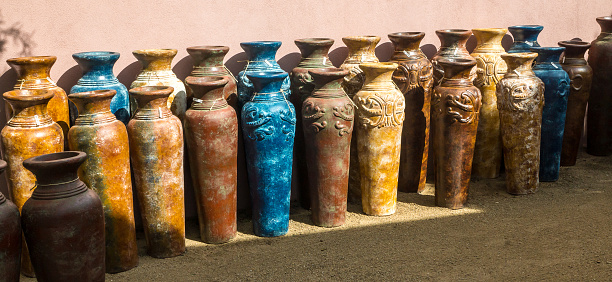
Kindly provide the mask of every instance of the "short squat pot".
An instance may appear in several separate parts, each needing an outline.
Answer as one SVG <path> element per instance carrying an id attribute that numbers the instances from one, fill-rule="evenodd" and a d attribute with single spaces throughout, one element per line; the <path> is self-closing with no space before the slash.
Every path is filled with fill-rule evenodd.
<path id="1" fill-rule="evenodd" d="M 20 213 L 18 208 L 1 193 L 0 194 L 0 225 L 2 228 L 0 231 L 0 272 L 2 281 L 19 281 L 20 275 L 21 256 L 22 244 L 22 234 Z M 6 161 L 0 160 L 0 174 L 6 169 L 7 165 Z"/>
<path id="2" fill-rule="evenodd" d="M 508 27 L 509 32 L 513 35 L 513 43 L 509 49 L 507 53 L 514 53 L 531 52 L 530 49 L 532 47 L 541 47 L 537 40 L 540 33 L 543 29 L 543 26 L 539 25 L 519 25 Z"/>

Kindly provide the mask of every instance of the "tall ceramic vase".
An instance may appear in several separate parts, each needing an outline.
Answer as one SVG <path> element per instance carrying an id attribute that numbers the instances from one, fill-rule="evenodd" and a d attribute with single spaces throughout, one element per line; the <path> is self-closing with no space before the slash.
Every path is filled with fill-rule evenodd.
<path id="1" fill-rule="evenodd" d="M 362 63 L 376 63 L 380 61 L 376 56 L 375 51 L 376 45 L 380 42 L 381 38 L 377 36 L 350 36 L 341 38 L 348 49 L 348 55 L 340 67 L 341 68 L 349 71 L 348 75 L 344 77 L 343 87 L 349 98 L 353 99 L 356 93 L 360 90 L 364 83 L 365 79 L 363 72 L 358 66 Z M 361 202 L 361 182 L 357 144 L 358 127 L 354 127 L 350 150 L 351 152 L 349 174 L 349 188 L 348 197 L 351 202 Z"/>
<path id="2" fill-rule="evenodd" d="M 592 69 L 588 64 L 584 57 L 586 51 L 590 48 L 591 44 L 587 42 L 577 41 L 560 41 L 558 45 L 566 48 L 560 62 L 563 69 L 568 73 L 570 80 L 570 92 L 568 98 L 567 108 L 561 155 L 561 166 L 571 166 L 575 165 L 583 131 L 586 108 L 591 88 L 593 73 Z"/>
<path id="3" fill-rule="evenodd" d="M 163 86 L 146 86 L 130 89 L 130 93 L 136 100 L 138 104 L 138 109 L 128 124 L 127 128 L 130 146 L 130 157 L 135 179 L 135 189 L 137 193 L 147 246 L 147 253 L 151 256 L 157 258 L 166 258 L 180 255 L 185 252 L 185 218 L 184 195 L 183 152 L 183 129 L 180 121 L 167 107 L 168 98 L 174 91 L 173 87 Z"/>
<path id="4" fill-rule="evenodd" d="M 534 60 L 538 55 L 534 53 L 511 53 L 501 55 L 508 67 L 508 71 L 502 80 L 498 83 L 496 91 L 500 116 L 500 120 L 506 179 L 507 192 L 515 195 L 535 193 L 538 187 L 538 177 L 539 173 L 542 114 L 544 103 L 544 83 L 536 76 L 531 67 Z"/>
<path id="5" fill-rule="evenodd" d="M 246 152 L 249 182 L 253 207 L 252 217 L 254 233 L 258 236 L 271 237 L 284 235 L 288 232 L 293 147 L 295 131 L 295 109 L 287 100 L 282 87 L 288 76 L 286 72 L 268 73 L 252 73 L 247 75 L 248 80 L 253 82 L 254 91 L 243 106 L 241 116 Z"/>
<path id="6" fill-rule="evenodd" d="M 593 71 L 593 75 L 592 86 L 589 98 L 587 117 L 587 153 L 597 156 L 607 156 L 612 155 L 612 116 L 612 16 L 598 17 L 597 22 L 601 28 L 601 33 L 591 44 L 589 52 L 588 62 Z"/>
<path id="7" fill-rule="evenodd" d="M 167 106 L 175 116 L 179 117 L 181 121 L 184 119 L 185 112 L 188 106 L 187 103 L 188 99 L 186 89 L 184 83 L 176 76 L 171 67 L 172 61 L 177 53 L 177 49 L 147 49 L 143 50 L 137 50 L 132 52 L 133 54 L 142 65 L 142 70 L 131 84 L 130 89 L 145 86 L 166 86 L 173 87 L 174 91 L 170 95 L 167 100 Z M 135 113 L 137 102 L 133 100 L 131 102 L 132 108 L 130 112 Z"/>
<path id="8" fill-rule="evenodd" d="M 440 47 L 437 52 L 432 58 L 431 60 L 433 67 L 434 86 L 438 86 L 444 76 L 444 69 L 437 63 L 441 59 L 474 59 L 470 55 L 466 48 L 466 44 L 469 38 L 472 34 L 471 30 L 457 29 L 448 29 L 446 30 L 436 30 L 436 33 L 441 43 Z M 472 81 L 475 77 L 475 67 L 471 76 Z"/>
<path id="9" fill-rule="evenodd" d="M 33 174 L 23 167 L 22 162 L 28 158 L 45 154 L 64 151 L 64 136 L 61 127 L 52 120 L 47 110 L 47 105 L 56 93 L 52 91 L 44 90 L 14 90 L 3 93 L 3 98 L 10 104 L 13 111 L 13 116 L 2 130 L 1 134 L 3 155 L 8 164 L 7 174 L 8 178 L 9 197 L 20 211 L 25 203 L 30 197 L 36 180 Z M 34 272 L 30 260 L 27 245 L 23 243 L 22 261 L 21 266 L 23 275 L 34 277 Z"/>
<path id="10" fill-rule="evenodd" d="M 315 86 L 314 90 L 304 101 L 302 110 L 303 132 L 305 140 L 305 153 L 308 169 L 310 197 L 310 202 L 312 220 L 317 226 L 330 227 L 344 225 L 347 206 L 348 178 L 351 138 L 354 119 L 354 108 L 353 104 L 342 87 L 342 82 L 348 71 L 335 68 L 310 69 L 309 76 L 313 79 Z"/>
<path id="11" fill-rule="evenodd" d="M 539 25 L 518 25 L 508 27 L 509 32 L 512 34 L 514 42 L 509 49 L 507 53 L 515 53 L 530 52 L 530 47 L 541 47 L 537 40 L 540 33 L 543 29 L 543 26 Z"/>
<path id="12" fill-rule="evenodd" d="M 432 136 L 435 159 L 435 199 L 436 205 L 453 209 L 463 208 L 467 201 L 468 191 L 472 167 L 472 162 L 479 120 L 482 96 L 479 89 L 473 85 L 470 72 L 477 62 L 469 59 L 441 59 L 437 61 L 444 70 L 444 76 L 439 86 L 435 86 L 432 101 Z"/>
<path id="13" fill-rule="evenodd" d="M 363 212 L 369 215 L 381 216 L 393 214 L 396 210 L 399 163 L 401 147 L 402 127 L 405 115 L 405 100 L 403 94 L 395 86 L 392 80 L 392 75 L 399 65 L 392 63 L 364 63 L 359 66 L 365 75 L 364 85 L 354 98 L 358 118 L 355 126 L 360 128 L 357 138 L 357 145 L 360 169 L 360 180 Z"/>
<path id="14" fill-rule="evenodd" d="M 126 87 L 120 83 L 113 73 L 113 69 L 114 65 L 121 55 L 116 52 L 100 52 L 88 52 L 76 53 L 72 55 L 73 59 L 77 62 L 83 71 L 83 75 L 78 81 L 76 85 L 71 88 L 70 93 L 75 93 L 92 91 L 97 90 L 115 90 L 116 94 L 112 99 L 110 106 L 110 110 L 116 117 L 120 121 L 127 125 L 130 118 L 130 106 L 129 95 Z"/>
<path id="15" fill-rule="evenodd" d="M 4 281 L 19 281 L 20 275 L 21 256 L 22 244 L 22 233 L 20 213 L 18 208 L 10 201 L 6 199 L 4 195 L 0 192 L 0 225 L 2 228 L 0 231 L 0 278 Z M 0 174 L 6 169 L 7 164 L 4 160 L 0 160 Z"/>
<path id="16" fill-rule="evenodd" d="M 300 205 L 305 209 L 310 209 L 309 179 L 307 168 L 305 152 L 304 133 L 302 125 L 302 104 L 304 100 L 313 91 L 314 87 L 313 79 L 308 70 L 322 68 L 332 68 L 334 67 L 329 59 L 328 54 L 329 50 L 334 43 L 334 39 L 324 38 L 307 38 L 305 39 L 299 39 L 294 41 L 300 50 L 301 54 L 301 59 L 297 67 L 294 68 L 290 74 L 291 80 L 291 89 L 293 94 L 290 99 L 296 110 L 296 134 L 294 144 L 294 165 L 292 179 L 292 189 L 299 192 Z"/>
<path id="17" fill-rule="evenodd" d="M 531 50 L 538 53 L 537 61 L 533 69 L 534 73 L 544 82 L 544 98 L 545 102 L 542 117 L 540 164 L 540 170 L 539 177 L 540 181 L 557 181 L 559 177 L 560 162 L 567 108 L 568 99 L 570 88 L 570 79 L 566 71 L 564 71 L 559 63 L 560 57 L 566 48 L 563 47 L 533 47 Z"/>
<path id="18" fill-rule="evenodd" d="M 105 281 L 105 252 L 104 215 L 101 201 L 97 194 L 86 186 L 78 177 L 77 170 L 87 157 L 86 153 L 75 151 L 67 151 L 33 157 L 25 160 L 22 165 L 36 175 L 36 184 L 31 198 L 27 200 L 22 210 L 22 226 L 31 257 L 37 280 L 42 281 Z"/>
<path id="19" fill-rule="evenodd" d="M 433 81 L 433 67 L 419 46 L 426 33 L 421 32 L 401 32 L 388 35 L 395 49 L 390 61 L 398 64 L 398 68 L 393 75 L 393 80 L 402 92 L 406 101 L 405 118 L 402 131 L 401 152 L 398 185 L 398 190 L 404 192 L 423 192 L 425 188 L 429 147 L 430 115 L 430 104 Z"/>
<path id="20" fill-rule="evenodd" d="M 472 29 L 477 41 L 477 46 L 471 54 L 477 61 L 477 76 L 473 84 L 480 89 L 482 97 L 482 105 L 480 109 L 480 113 L 472 166 L 472 175 L 484 178 L 495 178 L 499 177 L 502 160 L 502 146 L 500 129 L 499 112 L 497 108 L 496 85 L 503 77 L 507 70 L 506 64 L 500 56 L 506 53 L 501 44 L 501 42 L 508 30 L 500 28 L 490 28 L 488 29 Z"/>
<path id="21" fill-rule="evenodd" d="M 224 243 L 235 237 L 237 230 L 237 161 L 238 139 L 238 121 L 234 109 L 227 104 L 225 96 L 225 88 L 229 80 L 224 77 L 187 77 L 186 82 L 189 88 L 193 91 L 194 101 L 186 113 L 185 125 L 186 143 L 190 153 L 189 158 L 196 198 L 201 239 L 207 243 Z"/>
<path id="22" fill-rule="evenodd" d="M 129 155 L 129 144 L 127 132 L 124 124 L 118 120 L 111 110 L 115 95 L 115 90 L 97 90 L 70 94 L 69 98 L 77 107 L 79 115 L 70 130 L 68 136 L 70 150 L 85 152 L 88 157 L 78 170 L 79 178 L 90 188 L 98 194 L 104 207 L 106 250 L 106 271 L 111 274 L 128 270 L 138 265 L 138 248 L 136 242 L 135 222 L 134 217 Z"/>

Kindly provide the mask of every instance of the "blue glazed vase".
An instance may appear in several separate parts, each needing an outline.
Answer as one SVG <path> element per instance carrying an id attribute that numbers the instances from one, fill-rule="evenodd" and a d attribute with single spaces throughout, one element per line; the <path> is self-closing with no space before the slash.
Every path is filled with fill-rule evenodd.
<path id="1" fill-rule="evenodd" d="M 283 72 L 269 73 L 253 73 L 247 74 L 247 78 L 253 83 L 254 91 L 252 98 L 246 101 L 242 109 L 241 117 L 247 163 L 249 183 L 253 208 L 253 223 L 254 233 L 258 236 L 271 237 L 284 235 L 288 232 L 293 151 L 296 119 L 294 106 L 289 103 L 281 90 L 289 74 Z"/>
<path id="2" fill-rule="evenodd" d="M 515 26 L 508 27 L 509 32 L 512 34 L 514 41 L 507 53 L 517 53 L 530 52 L 530 47 L 541 47 L 537 41 L 538 36 L 543 29 L 543 26 L 539 25 L 519 25 Z"/>
<path id="3" fill-rule="evenodd" d="M 253 84 L 248 77 L 249 74 L 260 73 L 271 73 L 284 72 L 276 61 L 276 54 L 282 43 L 278 41 L 255 41 L 253 42 L 246 42 L 240 43 L 240 45 L 247 55 L 248 59 L 245 69 L 239 72 L 237 79 L 238 97 L 240 104 L 243 105 L 246 101 L 251 99 L 254 89 Z M 286 98 L 288 99 L 290 95 L 290 79 L 288 76 L 283 82 L 281 88 Z"/>
<path id="4" fill-rule="evenodd" d="M 73 54 L 72 56 L 82 69 L 83 75 L 78 81 L 76 85 L 71 88 L 70 93 L 74 93 L 110 89 L 116 91 L 116 95 L 112 98 L 110 108 L 111 112 L 115 115 L 117 119 L 127 124 L 130 118 L 130 108 L 129 95 L 126 87 L 120 83 L 113 73 L 113 69 L 115 62 L 119 59 L 120 54 L 116 52 L 111 52 L 100 51 L 96 52 L 85 52 Z"/>
<path id="5" fill-rule="evenodd" d="M 537 61 L 533 69 L 537 77 L 541 79 L 544 83 L 544 104 L 541 129 L 540 166 L 539 179 L 543 182 L 558 181 L 563 136 L 565 125 L 567 105 L 570 87 L 570 81 L 569 76 L 559 63 L 559 59 L 565 48 L 563 47 L 533 47 L 529 50 L 538 54 Z"/>

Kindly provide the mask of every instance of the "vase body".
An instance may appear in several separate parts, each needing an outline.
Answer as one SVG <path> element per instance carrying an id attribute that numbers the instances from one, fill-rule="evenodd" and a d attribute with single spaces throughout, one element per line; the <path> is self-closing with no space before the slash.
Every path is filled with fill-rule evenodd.
<path id="1" fill-rule="evenodd" d="M 398 185 L 398 190 L 404 192 L 423 192 L 425 188 L 429 148 L 429 140 L 431 95 L 433 83 L 433 67 L 425 55 L 420 49 L 420 42 L 426 34 L 421 32 L 402 32 L 387 35 L 396 48 L 389 62 L 398 63 L 398 68 L 393 75 L 393 80 L 402 92 L 405 99 L 405 118 L 403 124 L 401 146 L 401 152 Z"/>
<path id="2" fill-rule="evenodd" d="M 500 114 L 500 120 L 506 179 L 507 192 L 514 195 L 529 194 L 537 191 L 539 179 L 540 147 L 542 116 L 542 112 L 544 104 L 544 83 L 536 76 L 531 67 L 538 54 L 532 53 L 512 53 L 501 55 L 508 67 L 508 71 L 502 80 L 498 83 L 497 88 L 498 109 Z"/>
<path id="3" fill-rule="evenodd" d="M 540 164 L 539 180 L 545 182 L 558 180 L 559 174 L 561 154 L 566 116 L 568 98 L 570 89 L 570 79 L 568 73 L 563 69 L 559 63 L 560 57 L 565 49 L 564 47 L 532 47 L 532 51 L 538 53 L 537 60 L 533 70 L 537 77 L 543 81 L 544 85 L 544 98 L 545 102 L 542 117 Z"/>
<path id="4" fill-rule="evenodd" d="M 366 63 L 359 66 L 365 75 L 364 85 L 354 98 L 358 118 L 355 126 L 360 128 L 357 137 L 357 144 L 360 172 L 361 198 L 364 214 L 378 216 L 389 215 L 395 213 L 397 198 L 397 190 L 401 144 L 402 125 L 404 120 L 405 101 L 402 93 L 397 89 L 392 80 L 392 75 L 399 65 L 392 63 Z"/>
<path id="5" fill-rule="evenodd" d="M 185 219 L 184 196 L 183 151 L 183 131 L 181 122 L 167 107 L 167 99 L 174 91 L 172 87 L 162 86 L 146 86 L 130 89 L 130 94 L 137 100 L 138 109 L 128 124 L 127 128 L 130 146 L 130 157 L 135 179 L 135 189 L 137 193 L 147 246 L 147 252 L 150 256 L 158 258 L 174 257 L 185 252 Z"/>
<path id="6" fill-rule="evenodd" d="M 29 248 L 36 277 L 38 281 L 105 281 L 105 252 L 104 215 L 101 200 L 93 190 L 89 189 L 77 176 L 77 171 L 79 167 L 88 156 L 82 152 L 68 151 L 43 155 L 27 159 L 23 164 L 26 168 L 35 174 L 37 182 L 31 198 L 27 200 L 22 210 L 22 223 L 24 235 Z M 57 228 L 63 225 L 70 228 Z"/>
<path id="7" fill-rule="evenodd" d="M 47 111 L 47 104 L 52 98 L 55 93 L 45 90 L 14 90 L 3 94 L 4 99 L 10 104 L 13 111 L 13 116 L 2 130 L 2 141 L 3 155 L 8 164 L 7 174 L 9 193 L 9 197 L 16 206 L 21 210 L 26 201 L 30 198 L 36 180 L 33 174 L 23 167 L 22 162 L 28 158 L 45 154 L 64 151 L 64 136 L 61 127 L 51 119 Z M 24 242 L 23 247 L 21 268 L 24 275 L 34 278 L 34 271 L 30 262 L 27 246 Z"/>
<path id="8" fill-rule="evenodd" d="M 303 131 L 305 143 L 305 156 L 308 168 L 311 216 L 315 225 L 326 227 L 334 227 L 344 225 L 347 207 L 348 179 L 350 156 L 350 148 L 354 117 L 354 109 L 353 104 L 342 87 L 343 78 L 348 74 L 347 70 L 332 68 L 310 70 L 309 74 L 315 84 L 313 92 L 304 100 L 301 118 L 303 122 Z"/>
<path id="9" fill-rule="evenodd" d="M 186 143 L 190 153 L 189 158 L 192 178 L 195 191 L 201 238 L 205 243 L 224 243 L 235 237 L 237 230 L 237 171 L 238 123 L 235 110 L 227 104 L 225 97 L 225 88 L 229 80 L 224 77 L 187 77 L 186 82 L 189 88 L 193 91 L 194 101 L 186 113 L 185 125 Z"/>
<path id="10" fill-rule="evenodd" d="M 431 59 L 433 67 L 434 86 L 438 86 L 444 75 L 444 69 L 437 63 L 441 59 L 474 59 L 470 55 L 466 48 L 466 44 L 469 38 L 472 34 L 471 30 L 455 29 L 450 29 L 446 30 L 436 30 L 436 34 L 440 40 L 441 44 L 436 54 Z M 470 78 L 472 81 L 476 76 L 476 67 L 472 71 Z"/>
<path id="11" fill-rule="evenodd" d="M 506 29 L 498 28 L 492 28 L 488 29 L 473 29 L 472 31 L 477 41 L 477 46 L 471 54 L 477 61 L 477 76 L 473 83 L 480 90 L 482 97 L 482 105 L 480 108 L 480 113 L 472 166 L 472 175 L 484 178 L 495 178 L 499 177 L 502 160 L 502 149 L 500 128 L 499 113 L 497 106 L 496 85 L 503 77 L 507 70 L 506 62 L 500 56 L 506 53 L 500 42 L 508 31 Z"/>
<path id="12" fill-rule="evenodd" d="M 557 44 L 566 48 L 560 62 L 563 69 L 568 73 L 570 80 L 570 90 L 568 98 L 567 108 L 561 155 L 561 166 L 571 166 L 575 165 L 583 131 L 586 108 L 591 87 L 593 72 L 584 57 L 586 51 L 590 48 L 591 44 L 587 42 L 577 41 L 562 41 Z"/>
<path id="13" fill-rule="evenodd" d="M 0 194 L 0 226 L 2 226 L 2 230 L 0 230 L 0 273 L 2 273 L 0 280 L 8 282 L 19 281 L 20 275 L 21 256 L 22 246 L 22 234 L 20 213 L 18 208 L 1 193 Z M 0 160 L 0 174 L 6 169 L 7 165 L 6 161 Z"/>
<path id="14" fill-rule="evenodd" d="M 168 86 L 173 87 L 174 91 L 169 96 L 167 102 L 167 106 L 175 116 L 179 117 L 181 121 L 184 119 L 185 112 L 188 106 L 187 101 L 188 101 L 187 92 L 184 83 L 176 76 L 171 67 L 172 61 L 177 53 L 177 49 L 148 49 L 144 50 L 137 50 L 132 52 L 133 54 L 142 65 L 142 69 L 130 86 L 130 89 L 145 86 Z M 137 102 L 132 99 L 131 104 L 132 108 L 130 112 L 135 113 L 137 106 Z"/>
<path id="15" fill-rule="evenodd" d="M 286 72 L 269 73 L 247 74 L 247 78 L 254 84 L 254 95 L 248 98 L 242 109 L 241 117 L 245 144 L 249 182 L 253 207 L 252 216 L 254 233 L 258 236 L 269 237 L 285 235 L 288 231 L 293 149 L 295 130 L 295 109 L 287 100 L 283 88 L 284 83 L 288 77 Z"/>
<path id="16" fill-rule="evenodd" d="M 291 90 L 293 94 L 290 99 L 296 110 L 296 134 L 294 142 L 294 151 L 293 155 L 294 161 L 294 165 L 292 179 L 292 190 L 297 190 L 299 194 L 300 205 L 305 209 L 310 209 L 309 179 L 305 153 L 304 132 L 302 124 L 302 105 L 304 100 L 314 89 L 314 84 L 313 79 L 309 73 L 309 70 L 320 68 L 332 68 L 334 67 L 329 59 L 328 54 L 329 50 L 334 43 L 334 39 L 322 38 L 295 39 L 295 43 L 301 51 L 301 59 L 297 67 L 294 68 L 290 74 L 291 82 Z"/>
<path id="17" fill-rule="evenodd" d="M 380 37 L 376 36 L 350 36 L 341 38 L 348 49 L 348 55 L 340 67 L 341 68 L 349 71 L 349 74 L 344 78 L 343 87 L 351 100 L 355 95 L 363 86 L 365 79 L 364 72 L 358 67 L 362 63 L 376 63 L 380 60 L 376 57 L 375 50 L 376 46 L 380 41 Z M 358 128 L 354 126 L 351 141 L 350 151 L 349 186 L 348 198 L 352 202 L 361 202 L 361 184 L 360 169 L 357 145 L 357 140 Z"/>
<path id="18" fill-rule="evenodd" d="M 593 71 L 592 87 L 590 92 L 587 116 L 587 153 L 597 156 L 607 156 L 612 155 L 612 123 L 612 16 L 596 18 L 601 28 L 601 33 L 591 44 L 589 52 L 588 62 Z"/>
<path id="19" fill-rule="evenodd" d="M 537 25 L 519 25 L 508 27 L 509 32 L 513 35 L 513 43 L 507 52 L 510 53 L 516 53 L 531 52 L 530 49 L 532 47 L 541 47 L 537 40 L 538 36 L 543 29 L 543 26 Z"/>
<path id="20" fill-rule="evenodd" d="M 129 156 L 129 143 L 126 127 L 110 110 L 114 100 L 115 90 L 96 90 L 90 92 L 70 93 L 69 98 L 77 107 L 79 115 L 69 132 L 68 141 L 70 150 L 85 152 L 88 157 L 78 170 L 79 178 L 100 197 L 104 208 L 106 252 L 105 258 L 106 272 L 111 273 L 116 273 L 128 270 L 138 265 L 138 248 L 136 242 L 136 238 Z"/>

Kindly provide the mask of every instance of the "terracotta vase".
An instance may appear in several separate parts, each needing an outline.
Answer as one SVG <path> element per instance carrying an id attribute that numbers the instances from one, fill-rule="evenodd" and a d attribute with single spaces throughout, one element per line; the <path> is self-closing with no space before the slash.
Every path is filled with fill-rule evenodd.
<path id="1" fill-rule="evenodd" d="M 507 70 L 506 62 L 500 56 L 506 53 L 501 43 L 503 38 L 508 30 L 501 28 L 489 28 L 487 29 L 473 29 L 472 31 L 477 41 L 477 46 L 471 54 L 477 61 L 477 76 L 473 83 L 480 90 L 482 97 L 482 105 L 480 109 L 480 113 L 472 166 L 472 175 L 484 178 L 495 178 L 499 177 L 502 160 L 502 150 L 499 115 L 497 107 L 496 85 L 503 77 Z"/>
<path id="2" fill-rule="evenodd" d="M 47 154 L 27 159 L 23 162 L 24 167 L 31 171 L 36 177 L 36 184 L 31 198 L 27 200 L 22 210 L 22 226 L 36 275 L 38 281 L 105 281 L 105 253 L 104 214 L 101 201 L 97 194 L 86 186 L 78 177 L 77 171 L 88 156 L 83 152 L 71 151 Z"/>
<path id="3" fill-rule="evenodd" d="M 309 75 L 315 83 L 315 87 L 312 93 L 304 100 L 301 118 L 303 122 L 303 132 L 305 140 L 305 154 L 308 170 L 312 218 L 315 225 L 326 227 L 336 227 L 344 224 L 347 207 L 348 177 L 350 158 L 350 148 L 354 117 L 354 106 L 342 87 L 342 82 L 348 71 L 335 68 L 310 69 Z"/>
<path id="4" fill-rule="evenodd" d="M 472 34 L 471 30 L 455 29 L 449 29 L 445 30 L 436 30 L 436 34 L 440 40 L 441 44 L 436 54 L 431 59 L 433 67 L 434 86 L 437 86 L 444 77 L 444 70 L 438 63 L 439 60 L 443 58 L 448 59 L 474 59 L 470 55 L 466 48 L 466 44 L 469 38 Z M 470 76 L 470 80 L 474 80 L 476 76 L 476 68 L 474 68 Z"/>
<path id="5" fill-rule="evenodd" d="M 543 26 L 539 25 L 518 25 L 508 27 L 509 32 L 513 35 L 513 43 L 509 49 L 507 53 L 515 53 L 530 52 L 530 47 L 541 47 L 537 40 L 540 33 L 543 29 Z"/>
<path id="6" fill-rule="evenodd" d="M 24 168 L 22 164 L 23 160 L 36 156 L 64 151 L 64 136 L 61 127 L 50 118 L 46 106 L 56 93 L 52 91 L 44 90 L 14 90 L 3 93 L 3 98 L 10 104 L 13 111 L 13 116 L 2 130 L 1 134 L 3 155 L 8 164 L 7 172 L 9 197 L 20 210 L 31 195 L 36 180 L 33 174 Z M 21 265 L 23 274 L 30 277 L 34 277 L 34 271 L 30 262 L 27 245 L 23 243 L 22 261 Z"/>
<path id="7" fill-rule="evenodd" d="M 398 190 L 404 192 L 421 192 L 425 191 L 429 146 L 430 114 L 430 104 L 433 82 L 432 65 L 425 55 L 420 49 L 419 45 L 426 33 L 420 32 L 401 32 L 388 35 L 395 49 L 390 61 L 398 64 L 398 68 L 393 75 L 393 80 L 402 92 L 406 101 L 405 116 L 402 132 L 401 151 L 398 186 Z"/>
<path id="8" fill-rule="evenodd" d="M 473 157 L 480 112 L 482 96 L 479 89 L 473 85 L 470 74 L 473 67 L 478 63 L 474 60 L 466 59 L 441 59 L 437 62 L 444 70 L 444 77 L 439 86 L 435 86 L 432 101 L 432 142 L 435 158 L 435 202 L 437 206 L 446 207 L 452 209 L 458 209 L 463 208 L 467 201 L 468 191 L 471 174 Z"/>
<path id="9" fill-rule="evenodd" d="M 170 95 L 167 101 L 167 106 L 173 114 L 183 121 L 185 112 L 188 107 L 187 100 L 188 102 L 187 92 L 184 84 L 175 74 L 172 70 L 171 65 L 173 59 L 177 53 L 177 49 L 147 49 L 143 50 L 137 50 L 132 52 L 133 54 L 142 65 L 142 70 L 131 84 L 130 88 L 135 88 L 145 86 L 168 86 L 173 87 L 174 91 Z M 135 113 L 137 102 L 132 100 L 131 103 L 132 107 L 131 112 Z"/>
<path id="10" fill-rule="evenodd" d="M 229 105 L 233 107 L 236 111 L 238 106 L 237 95 L 237 84 L 236 80 L 231 73 L 223 63 L 224 58 L 229 51 L 229 47 L 225 46 L 196 46 L 187 48 L 187 51 L 193 60 L 193 69 L 189 76 L 194 77 L 225 77 L 228 81 L 224 88 L 224 92 L 223 95 Z"/>
<path id="11" fill-rule="evenodd" d="M 497 88 L 498 109 L 500 114 L 500 120 L 507 189 L 508 193 L 517 195 L 535 193 L 538 187 L 541 129 L 544 100 L 544 83 L 536 76 L 531 67 L 538 54 L 532 53 L 510 53 L 501 55 L 508 67 L 508 71 L 502 80 L 498 83 Z"/>
<path id="12" fill-rule="evenodd" d="M 376 63 L 380 61 L 376 56 L 375 49 L 381 38 L 377 36 L 350 36 L 341 38 L 348 49 L 348 55 L 340 67 L 341 68 L 349 71 L 349 74 L 344 78 L 343 87 L 349 98 L 353 99 L 355 95 L 363 86 L 365 79 L 363 72 L 358 66 L 362 63 Z M 351 153 L 350 160 L 348 197 L 351 202 L 361 202 L 361 184 L 360 169 L 357 145 L 357 140 L 358 128 L 354 126 L 350 149 Z"/>
<path id="13" fill-rule="evenodd" d="M 138 109 L 128 124 L 127 128 L 129 141 L 131 163 L 133 168 L 135 181 L 135 189 L 137 193 L 147 246 L 147 253 L 151 256 L 157 258 L 166 258 L 180 255 L 185 252 L 185 218 L 184 195 L 183 152 L 183 129 L 180 121 L 167 107 L 168 97 L 175 92 L 173 88 L 168 86 L 147 86 L 131 89 L 130 93 L 136 100 L 138 104 Z"/>
<path id="14" fill-rule="evenodd" d="M 68 136 L 70 150 L 85 152 L 88 157 L 78 170 L 79 178 L 101 198 L 104 209 L 106 248 L 106 273 L 116 273 L 128 270 L 138 265 L 138 250 L 136 238 L 129 156 L 129 143 L 126 127 L 110 110 L 115 94 L 115 90 L 96 90 L 94 91 L 69 94 L 69 99 L 76 104 L 79 115 L 70 130 Z"/>
<path id="15" fill-rule="evenodd" d="M 588 62 L 593 71 L 592 87 L 590 92 L 587 116 L 587 153 L 597 156 L 607 156 L 612 155 L 612 116 L 612 16 L 598 17 L 597 21 L 601 28 L 601 33 L 591 44 L 589 52 Z"/>
<path id="16" fill-rule="evenodd" d="M 238 123 L 235 110 L 227 104 L 225 97 L 225 87 L 229 81 L 226 77 L 187 77 L 186 82 L 194 94 L 194 101 L 186 113 L 185 125 L 186 143 L 190 153 L 189 158 L 196 198 L 201 239 L 207 243 L 224 243 L 235 237 L 237 230 L 237 160 L 238 138 Z"/>
<path id="17" fill-rule="evenodd" d="M 334 68 L 328 56 L 329 50 L 334 43 L 334 39 L 324 38 L 307 38 L 305 39 L 299 39 L 294 41 L 300 50 L 301 54 L 301 59 L 297 67 L 294 68 L 290 74 L 292 95 L 290 99 L 296 110 L 296 134 L 294 142 L 294 153 L 293 151 L 294 165 L 292 179 L 292 190 L 298 191 L 299 195 L 300 205 L 305 209 L 310 209 L 309 183 L 309 179 L 305 153 L 304 133 L 302 125 L 302 103 L 314 89 L 313 79 L 309 73 L 309 70 L 321 68 Z"/>
<path id="18" fill-rule="evenodd" d="M 22 232 L 20 214 L 19 209 L 12 202 L 8 201 L 2 193 L 0 193 L 0 226 L 2 226 L 0 233 L 0 280 L 9 282 L 10 281 L 19 281 L 20 275 L 21 254 L 22 246 Z M 7 165 L 6 161 L 0 160 L 0 174 L 6 169 Z"/>
<path id="19" fill-rule="evenodd" d="M 591 44 L 587 42 L 577 41 L 560 41 L 558 45 L 566 48 L 563 55 L 560 60 L 562 68 L 568 73 L 570 80 L 570 90 L 568 100 L 564 132 L 561 155 L 561 166 L 572 166 L 576 164 L 577 155 L 583 133 L 584 122 L 586 109 L 592 82 L 593 72 L 584 57 L 586 51 L 590 48 Z"/>
<path id="20" fill-rule="evenodd" d="M 360 169 L 362 203 L 364 214 L 380 216 L 393 214 L 396 210 L 398 177 L 401 146 L 402 128 L 404 119 L 405 101 L 403 94 L 397 89 L 392 80 L 392 74 L 399 66 L 394 63 L 364 63 L 359 66 L 365 75 L 364 85 L 354 98 L 358 118 L 355 127 L 359 127 L 359 134 L 357 138 L 357 145 Z"/>

